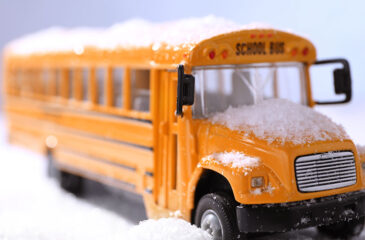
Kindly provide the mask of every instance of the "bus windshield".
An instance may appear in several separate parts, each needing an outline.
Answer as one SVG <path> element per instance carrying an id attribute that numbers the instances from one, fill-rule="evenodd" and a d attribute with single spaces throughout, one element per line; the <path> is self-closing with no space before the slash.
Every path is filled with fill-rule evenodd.
<path id="1" fill-rule="evenodd" d="M 194 118 L 205 118 L 210 116 L 215 113 L 224 111 L 229 107 L 236 107 L 244 105 L 252 105 L 264 100 L 272 98 L 284 98 L 300 104 L 307 104 L 306 91 L 304 73 L 304 65 L 301 63 L 267 63 L 263 64 L 234 65 L 226 66 L 211 66 L 197 67 L 192 70 L 196 80 L 195 85 L 195 101 L 193 107 L 193 114 Z"/>

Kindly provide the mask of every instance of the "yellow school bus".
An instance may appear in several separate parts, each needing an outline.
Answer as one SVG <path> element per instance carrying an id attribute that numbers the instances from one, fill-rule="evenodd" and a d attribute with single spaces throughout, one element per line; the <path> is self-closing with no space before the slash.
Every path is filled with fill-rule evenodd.
<path id="1" fill-rule="evenodd" d="M 122 45 L 109 49 L 96 46 L 87 46 L 51 51 L 20 53 L 8 47 L 4 55 L 4 105 L 9 132 L 9 141 L 35 150 L 47 156 L 51 173 L 56 174 L 63 188 L 75 194 L 81 193 L 84 177 L 142 195 L 149 218 L 178 216 L 203 228 L 216 239 L 244 238 L 255 232 L 280 232 L 316 226 L 322 233 L 347 236 L 360 234 L 364 225 L 365 203 L 362 168 L 356 148 L 343 129 L 324 116 L 310 109 L 317 104 L 332 104 L 349 102 L 351 98 L 351 83 L 349 63 L 343 59 L 317 61 L 315 48 L 310 41 L 295 34 L 270 28 L 244 28 L 225 32 L 194 41 L 178 42 L 174 45 L 162 43 L 131 47 Z M 315 101 L 312 96 L 310 69 L 314 64 L 340 64 L 334 71 L 335 93 L 345 97 L 338 101 Z"/>

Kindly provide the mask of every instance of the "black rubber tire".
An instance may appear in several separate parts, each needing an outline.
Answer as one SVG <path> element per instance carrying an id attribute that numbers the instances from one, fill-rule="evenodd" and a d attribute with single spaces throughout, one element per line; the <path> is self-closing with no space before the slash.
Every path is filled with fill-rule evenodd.
<path id="1" fill-rule="evenodd" d="M 221 223 L 222 227 L 222 234 L 223 240 L 232 240 L 238 238 L 238 234 L 235 209 L 236 205 L 235 201 L 228 195 L 224 193 L 210 193 L 205 195 L 200 199 L 195 212 L 195 216 L 194 223 L 199 227 L 201 227 L 201 219 L 205 211 L 209 210 L 213 210 L 217 215 Z M 239 239 L 244 239 L 242 235 Z"/>
<path id="2" fill-rule="evenodd" d="M 342 222 L 334 224 L 321 226 L 318 227 L 318 231 L 323 234 L 326 235 L 334 237 L 341 237 L 345 238 L 359 236 L 363 230 L 365 221 L 365 217 L 362 217 L 358 219 L 349 220 L 351 221 Z"/>
<path id="3" fill-rule="evenodd" d="M 59 171 L 59 175 L 58 180 L 59 178 L 60 187 L 66 191 L 71 193 L 77 196 L 79 196 L 82 194 L 83 190 L 83 181 L 82 177 L 63 171 Z"/>
<path id="4" fill-rule="evenodd" d="M 57 178 L 58 174 L 59 174 L 57 169 L 54 164 L 54 161 L 53 156 L 51 151 L 47 151 L 47 176 L 51 178 Z"/>

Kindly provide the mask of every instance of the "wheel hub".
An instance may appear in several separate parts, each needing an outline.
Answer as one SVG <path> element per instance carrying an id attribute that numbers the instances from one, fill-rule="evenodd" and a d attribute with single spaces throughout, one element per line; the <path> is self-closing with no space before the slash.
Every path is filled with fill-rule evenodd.
<path id="1" fill-rule="evenodd" d="M 223 229 L 221 222 L 217 214 L 212 210 L 206 210 L 203 214 L 201 220 L 201 228 L 205 231 L 211 236 L 213 240 L 222 240 L 223 238 L 223 233 L 222 229 Z"/>

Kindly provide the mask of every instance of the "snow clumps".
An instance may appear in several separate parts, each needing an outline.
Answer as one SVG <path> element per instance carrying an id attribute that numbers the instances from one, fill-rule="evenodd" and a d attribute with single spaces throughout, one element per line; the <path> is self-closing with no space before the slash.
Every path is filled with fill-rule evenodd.
<path id="1" fill-rule="evenodd" d="M 365 156 L 365 145 L 356 145 L 357 150 L 359 155 L 361 155 Z"/>
<path id="2" fill-rule="evenodd" d="M 215 161 L 219 164 L 226 166 L 230 166 L 233 168 L 237 168 L 242 169 L 246 172 L 251 171 L 253 167 L 254 168 L 259 166 L 260 160 L 259 158 L 253 157 L 248 156 L 241 152 L 233 151 L 230 152 L 214 153 L 210 155 L 203 158 L 203 162 L 211 161 Z"/>
<path id="3" fill-rule="evenodd" d="M 298 145 L 308 144 L 319 141 L 334 140 L 338 140 L 342 141 L 349 138 L 342 126 L 335 123 L 329 118 L 322 114 L 306 106 L 300 105 L 284 99 L 268 99 L 253 105 L 246 105 L 238 107 L 229 107 L 225 112 L 217 113 L 210 118 L 211 123 L 224 125 L 230 129 L 244 132 L 248 135 L 253 135 L 258 138 L 266 141 L 270 143 L 276 142 L 282 145 L 288 142 Z"/>
<path id="4" fill-rule="evenodd" d="M 179 46 L 184 47 L 192 47 L 196 44 L 204 40 L 218 35 L 241 30 L 250 29 L 270 29 L 271 26 L 261 23 L 254 23 L 243 25 L 221 18 L 211 15 L 201 18 L 188 18 L 175 21 L 158 23 L 149 22 L 142 19 L 134 19 L 116 24 L 108 28 L 70 28 L 55 27 L 24 36 L 11 42 L 8 47 L 11 52 L 19 55 L 40 54 L 56 52 L 64 52 L 73 51 L 77 54 L 82 54 L 85 47 L 92 47 L 107 50 L 113 50 L 119 48 L 129 48 L 150 47 L 154 50 L 158 50 L 162 46 L 174 48 Z"/>
<path id="5" fill-rule="evenodd" d="M 184 220 L 176 218 L 162 218 L 157 220 L 151 219 L 144 221 L 140 222 L 140 224 L 131 228 L 129 231 L 126 239 L 131 240 L 210 240 L 211 238 L 209 234 L 201 229 L 191 224 Z"/>
<path id="6" fill-rule="evenodd" d="M 271 184 L 270 182 L 266 188 L 257 188 L 252 191 L 251 190 L 251 194 L 256 195 L 260 195 L 264 193 L 273 194 L 273 192 L 276 188 L 271 185 Z"/>

